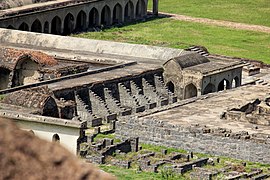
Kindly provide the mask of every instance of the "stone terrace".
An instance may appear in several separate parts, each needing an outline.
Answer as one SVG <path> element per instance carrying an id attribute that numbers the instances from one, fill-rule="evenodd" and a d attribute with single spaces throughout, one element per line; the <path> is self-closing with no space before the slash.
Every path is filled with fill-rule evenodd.
<path id="1" fill-rule="evenodd" d="M 232 130 L 232 132 L 247 131 L 251 133 L 263 133 L 270 134 L 269 126 L 267 127 L 256 125 L 259 129 L 254 129 L 254 124 L 247 123 L 241 122 L 233 122 L 220 119 L 220 115 L 228 109 L 235 107 L 240 107 L 248 103 L 253 101 L 258 98 L 262 99 L 269 94 L 270 87 L 261 85 L 247 85 L 249 86 L 244 86 L 232 90 L 220 92 L 213 96 L 205 99 L 200 99 L 193 103 L 191 103 L 169 110 L 142 117 L 140 119 L 150 119 L 166 121 L 171 124 L 179 125 L 183 126 L 187 126 L 199 124 L 201 126 L 205 125 L 210 128 L 218 128 L 216 127 L 226 128 Z"/>

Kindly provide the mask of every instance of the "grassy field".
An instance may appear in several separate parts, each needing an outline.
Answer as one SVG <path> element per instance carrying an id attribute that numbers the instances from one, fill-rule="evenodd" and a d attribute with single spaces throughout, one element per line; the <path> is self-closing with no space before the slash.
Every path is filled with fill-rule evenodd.
<path id="1" fill-rule="evenodd" d="M 226 20 L 251 24 L 264 25 L 270 27 L 270 1 L 268 0 L 225 0 L 227 1 L 221 0 L 213 0 L 215 1 L 207 0 L 160 0 L 159 6 L 159 10 L 163 12 L 167 12 L 171 13 L 187 15 L 197 17 L 201 17 L 222 20 Z M 149 9 L 151 9 L 151 4 L 152 0 L 149 0 Z"/>
<path id="2" fill-rule="evenodd" d="M 207 47 L 210 52 L 213 53 L 247 58 L 260 60 L 266 63 L 270 63 L 270 34 L 248 31 L 238 30 L 196 23 L 184 22 L 166 18 L 162 19 L 157 19 L 150 21 L 124 26 L 125 27 L 107 29 L 100 32 L 90 32 L 76 35 L 74 36 L 93 39 L 109 40 L 132 43 L 152 45 L 179 48 L 184 48 L 190 45 L 201 45 Z"/>

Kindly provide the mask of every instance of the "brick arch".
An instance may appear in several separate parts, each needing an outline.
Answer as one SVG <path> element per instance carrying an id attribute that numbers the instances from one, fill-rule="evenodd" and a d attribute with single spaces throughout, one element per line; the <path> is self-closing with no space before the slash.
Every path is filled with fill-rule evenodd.
<path id="1" fill-rule="evenodd" d="M 196 92 L 198 91 L 196 86 L 192 83 L 189 84 L 185 86 L 184 95 L 184 99 L 195 97 L 196 97 L 198 93 Z"/>
<path id="2" fill-rule="evenodd" d="M 24 23 L 21 23 L 18 29 L 19 30 L 25 31 L 29 31 L 29 25 L 27 23 L 23 22 Z"/>
<path id="3" fill-rule="evenodd" d="M 219 82 L 218 87 L 218 91 L 226 90 L 227 89 L 231 89 L 231 83 L 228 81 L 230 80 L 228 80 L 224 78 L 224 79 Z"/>
<path id="4" fill-rule="evenodd" d="M 114 6 L 113 11 L 113 24 L 115 24 L 123 22 L 122 16 L 123 12 L 123 7 L 118 3 Z"/>
<path id="5" fill-rule="evenodd" d="M 82 31 L 86 29 L 87 27 L 87 23 L 86 25 L 87 20 L 87 16 L 85 11 L 81 10 L 77 15 L 76 24 L 76 31 Z"/>
<path id="6" fill-rule="evenodd" d="M 240 78 L 237 76 L 235 76 L 232 80 L 231 84 L 232 88 L 235 88 L 240 86 L 241 85 L 240 82 Z"/>
<path id="7" fill-rule="evenodd" d="M 87 26 L 92 27 L 98 26 L 99 22 L 99 18 L 100 18 L 98 9 L 94 7 L 90 10 L 89 15 L 89 25 Z"/>
<path id="8" fill-rule="evenodd" d="M 41 34 L 42 30 L 42 25 L 39 19 L 37 19 L 32 23 L 31 27 L 31 31 L 34 32 L 40 32 Z"/>
<path id="9" fill-rule="evenodd" d="M 147 6 L 145 0 L 138 0 L 136 4 L 136 18 L 141 18 L 145 16 L 146 14 L 147 9 L 146 11 Z"/>
<path id="10" fill-rule="evenodd" d="M 126 3 L 124 11 L 124 19 L 125 23 L 126 21 L 130 21 L 130 20 L 134 19 L 134 3 L 130 0 Z"/>
<path id="11" fill-rule="evenodd" d="M 106 5 L 102 8 L 101 15 L 101 24 L 105 26 L 111 25 L 111 10 L 109 6 L 107 5 Z"/>
<path id="12" fill-rule="evenodd" d="M 64 27 L 63 34 L 66 35 L 70 34 L 74 31 L 75 27 L 75 17 L 72 13 L 68 12 L 70 13 L 67 13 L 64 19 Z"/>
<path id="13" fill-rule="evenodd" d="M 206 94 L 216 92 L 216 88 L 214 84 L 210 83 L 204 88 L 203 93 L 204 94 Z"/>
<path id="14" fill-rule="evenodd" d="M 51 33 L 54 34 L 61 34 L 62 33 L 61 28 L 62 22 L 59 16 L 56 16 L 52 19 L 51 24 Z"/>

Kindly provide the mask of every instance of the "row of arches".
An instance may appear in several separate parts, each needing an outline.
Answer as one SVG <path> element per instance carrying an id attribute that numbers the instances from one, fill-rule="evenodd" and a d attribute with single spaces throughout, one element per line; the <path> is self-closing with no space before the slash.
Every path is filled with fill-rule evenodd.
<path id="1" fill-rule="evenodd" d="M 87 14 L 85 10 L 80 10 L 76 17 L 72 12 L 67 13 L 63 18 L 57 15 L 50 21 L 50 20 L 43 22 L 37 19 L 29 26 L 26 22 L 22 22 L 19 26 L 18 29 L 23 31 L 27 31 L 43 33 L 62 34 L 66 35 L 75 32 L 86 30 L 86 29 L 98 26 L 109 26 L 113 24 L 117 24 L 130 21 L 131 20 L 145 16 L 147 11 L 146 10 L 147 6 L 144 0 L 138 0 L 135 6 L 131 0 L 126 3 L 124 7 L 118 3 L 111 9 L 107 4 L 100 11 L 94 7 Z M 6 28 L 11 29 L 16 29 L 10 25 Z"/>
<path id="2" fill-rule="evenodd" d="M 226 79 L 224 79 L 218 83 L 217 88 L 214 84 L 210 83 L 205 87 L 202 93 L 203 94 L 214 93 L 212 92 L 222 91 L 228 89 L 235 88 L 240 86 L 240 81 L 239 77 L 236 76 L 232 81 L 233 82 L 230 82 Z M 192 83 L 191 83 L 187 85 L 186 85 L 183 92 L 184 94 L 184 99 L 193 98 L 191 97 L 196 97 L 198 94 L 198 90 L 196 86 Z M 166 86 L 167 86 L 168 90 L 172 92 L 173 93 L 175 93 L 175 86 L 172 81 L 168 82 Z"/>
<path id="3" fill-rule="evenodd" d="M 231 82 L 229 80 L 225 79 L 222 80 L 218 83 L 217 88 L 214 84 L 210 83 L 204 88 L 203 93 L 204 94 L 206 94 L 219 91 L 223 91 L 223 90 L 235 88 L 240 86 L 240 81 L 239 77 L 236 76 Z"/>

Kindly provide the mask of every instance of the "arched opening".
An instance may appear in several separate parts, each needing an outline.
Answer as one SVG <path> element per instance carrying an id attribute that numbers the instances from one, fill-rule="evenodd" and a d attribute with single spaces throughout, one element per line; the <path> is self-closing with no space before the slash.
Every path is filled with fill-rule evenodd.
<path id="1" fill-rule="evenodd" d="M 185 92 L 184 99 L 195 97 L 197 96 L 197 89 L 195 85 L 191 83 L 192 84 L 190 84 L 185 87 Z"/>
<path id="2" fill-rule="evenodd" d="M 214 85 L 211 83 L 209 83 L 204 89 L 203 94 L 205 94 L 212 93 L 216 91 L 215 85 Z"/>
<path id="3" fill-rule="evenodd" d="M 18 61 L 18 62 L 16 66 L 13 81 L 14 81 L 14 85 L 17 86 L 29 84 L 39 82 L 40 72 L 39 74 L 38 67 L 38 63 L 35 62 L 31 59 L 27 57 Z"/>
<path id="4" fill-rule="evenodd" d="M 11 71 L 9 69 L 3 68 L 0 67 L 0 90 L 7 89 L 10 81 L 9 78 L 10 73 Z"/>
<path id="5" fill-rule="evenodd" d="M 86 29 L 86 13 L 84 11 L 80 11 L 78 15 L 77 16 L 76 27 L 76 31 L 82 31 Z"/>
<path id="6" fill-rule="evenodd" d="M 98 12 L 96 8 L 92 8 L 92 9 L 89 14 L 89 27 L 94 27 L 98 25 L 99 17 L 99 16 Z"/>
<path id="7" fill-rule="evenodd" d="M 240 86 L 240 81 L 238 77 L 236 76 L 232 81 L 232 88 L 235 88 Z"/>
<path id="8" fill-rule="evenodd" d="M 47 20 L 44 24 L 44 31 L 42 32 L 46 33 L 49 33 L 49 24 Z"/>
<path id="9" fill-rule="evenodd" d="M 171 82 L 168 82 L 166 86 L 167 86 L 168 90 L 173 93 L 175 92 L 175 88 L 174 84 L 170 81 Z"/>
<path id="10" fill-rule="evenodd" d="M 64 21 L 64 35 L 67 35 L 72 33 L 74 29 L 74 16 L 70 13 L 68 13 L 65 18 Z"/>
<path id="11" fill-rule="evenodd" d="M 9 29 L 16 29 L 11 25 L 10 25 L 6 28 Z"/>
<path id="12" fill-rule="evenodd" d="M 145 15 L 146 11 L 146 5 L 144 0 L 138 0 L 137 4 L 136 5 L 136 17 L 139 18 L 143 17 Z"/>
<path id="13" fill-rule="evenodd" d="M 114 8 L 113 11 L 113 24 L 117 24 L 122 22 L 122 8 L 120 4 L 118 3 L 117 3 Z"/>
<path id="14" fill-rule="evenodd" d="M 126 22 L 131 20 L 134 19 L 134 6 L 132 2 L 130 1 L 126 4 L 125 8 L 124 19 L 125 17 L 124 21 Z"/>
<path id="15" fill-rule="evenodd" d="M 231 88 L 230 83 L 228 80 L 224 79 L 219 83 L 218 87 L 218 91 L 227 90 L 225 89 L 230 89 Z"/>
<path id="16" fill-rule="evenodd" d="M 19 30 L 25 31 L 29 31 L 29 26 L 25 23 L 24 22 L 19 26 Z"/>
<path id="17" fill-rule="evenodd" d="M 41 23 L 37 18 L 33 23 L 31 27 L 31 31 L 34 32 L 40 32 L 41 34 L 42 30 L 42 26 Z"/>
<path id="18" fill-rule="evenodd" d="M 51 33 L 53 34 L 57 34 L 57 35 L 61 34 L 61 19 L 57 16 L 53 18 L 51 25 Z"/>
<path id="19" fill-rule="evenodd" d="M 102 9 L 101 18 L 101 24 L 105 26 L 106 26 L 110 25 L 111 21 L 111 13 L 110 9 L 107 5 Z"/>
<path id="20" fill-rule="evenodd" d="M 59 116 L 59 114 L 57 104 L 53 98 L 51 97 L 49 97 L 44 104 L 43 111 L 42 115 L 45 116 L 52 117 L 54 117 L 58 118 Z"/>
<path id="21" fill-rule="evenodd" d="M 52 142 L 55 142 L 60 143 L 60 138 L 58 134 L 54 134 L 52 138 Z"/>

